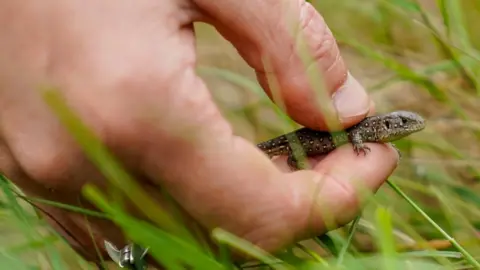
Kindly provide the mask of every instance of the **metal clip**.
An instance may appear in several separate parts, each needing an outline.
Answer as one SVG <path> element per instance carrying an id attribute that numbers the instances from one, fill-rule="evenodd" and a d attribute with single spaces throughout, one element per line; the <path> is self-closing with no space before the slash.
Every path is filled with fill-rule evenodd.
<path id="1" fill-rule="evenodd" d="M 146 269 L 146 264 L 144 260 L 145 255 L 147 254 L 148 248 L 143 248 L 136 244 L 130 243 L 120 250 L 110 242 L 105 240 L 104 242 L 105 248 L 111 259 L 122 268 L 133 270 L 141 270 Z"/>

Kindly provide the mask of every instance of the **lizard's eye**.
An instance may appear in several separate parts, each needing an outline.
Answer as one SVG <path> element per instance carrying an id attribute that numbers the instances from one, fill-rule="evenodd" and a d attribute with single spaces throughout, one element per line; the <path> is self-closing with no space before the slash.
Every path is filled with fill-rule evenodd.
<path id="1" fill-rule="evenodd" d="M 407 123 L 407 119 L 405 118 L 401 118 L 402 124 L 406 124 Z"/>
<path id="2" fill-rule="evenodd" d="M 390 122 L 389 121 L 385 121 L 384 123 L 386 128 L 389 129 L 390 129 Z"/>

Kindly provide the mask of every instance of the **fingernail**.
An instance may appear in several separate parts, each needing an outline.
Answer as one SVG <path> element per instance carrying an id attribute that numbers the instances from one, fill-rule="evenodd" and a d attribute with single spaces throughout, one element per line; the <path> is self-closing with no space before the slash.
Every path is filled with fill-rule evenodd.
<path id="1" fill-rule="evenodd" d="M 350 118 L 361 116 L 365 116 L 369 111 L 370 105 L 370 101 L 369 97 L 364 88 L 349 72 L 348 72 L 347 79 L 342 87 L 336 91 L 333 97 L 333 103 L 341 120 L 346 120 Z"/>

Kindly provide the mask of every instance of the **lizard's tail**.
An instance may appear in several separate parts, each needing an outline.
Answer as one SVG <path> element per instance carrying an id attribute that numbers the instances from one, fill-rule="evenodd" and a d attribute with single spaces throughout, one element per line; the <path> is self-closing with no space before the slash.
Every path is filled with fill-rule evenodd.
<path id="1" fill-rule="evenodd" d="M 286 154 L 288 147 L 288 141 L 286 137 L 287 136 L 282 135 L 274 139 L 264 142 L 257 144 L 257 147 L 270 157 Z"/>

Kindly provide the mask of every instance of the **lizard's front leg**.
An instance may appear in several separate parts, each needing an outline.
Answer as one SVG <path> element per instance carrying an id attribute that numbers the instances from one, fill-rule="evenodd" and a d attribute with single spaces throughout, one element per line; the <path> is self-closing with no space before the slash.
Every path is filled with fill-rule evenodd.
<path id="1" fill-rule="evenodd" d="M 291 170 L 295 171 L 305 169 L 309 169 L 309 165 L 308 160 L 306 156 L 306 153 L 301 148 L 296 151 L 297 152 L 290 151 L 288 154 L 287 163 Z"/>
<path id="2" fill-rule="evenodd" d="M 360 152 L 363 152 L 366 156 L 368 151 L 369 153 L 371 150 L 368 146 L 364 145 L 364 143 L 361 135 L 359 131 L 351 131 L 350 136 L 351 144 L 352 142 L 354 150 L 359 156 Z"/>

